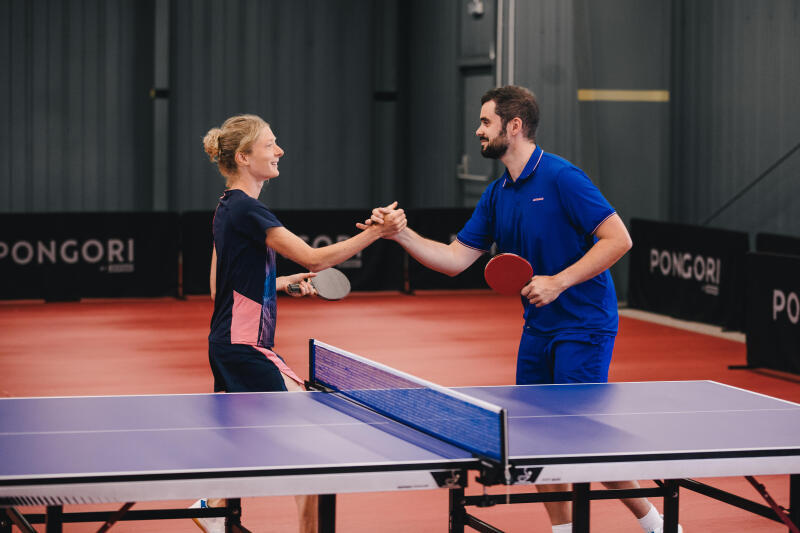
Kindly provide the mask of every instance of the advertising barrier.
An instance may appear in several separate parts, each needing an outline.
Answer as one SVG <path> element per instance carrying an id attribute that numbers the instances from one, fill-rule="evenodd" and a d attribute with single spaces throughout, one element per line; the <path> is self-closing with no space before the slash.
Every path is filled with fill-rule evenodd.
<path id="1" fill-rule="evenodd" d="M 409 286 L 411 290 L 438 289 L 489 289 L 482 275 L 486 264 L 492 255 L 484 253 L 476 262 L 459 275 L 452 277 L 436 272 L 425 267 L 411 257 L 407 257 L 408 265 Z M 444 243 L 451 243 L 473 213 L 473 208 L 437 208 L 435 209 L 416 209 L 408 212 L 409 226 L 422 236 Z"/>
<path id="2" fill-rule="evenodd" d="M 394 242 L 381 239 L 343 263 L 335 266 L 349 278 L 353 291 L 393 290 L 398 291 L 403 289 L 403 249 Z M 370 214 L 371 210 L 314 210 L 292 211 L 275 210 L 275 214 L 284 225 L 314 248 L 331 244 L 348 238 L 361 231 L 354 224 L 365 220 Z M 278 256 L 278 274 L 287 274 L 305 272 L 305 268 L 286 259 Z"/>
<path id="3" fill-rule="evenodd" d="M 213 240 L 212 225 L 214 213 L 213 209 L 205 211 L 194 211 L 180 213 L 180 248 L 181 294 L 187 295 L 210 294 L 210 267 L 212 255 Z"/>
<path id="4" fill-rule="evenodd" d="M 766 233 L 757 233 L 755 239 L 756 252 L 774 253 L 800 256 L 800 238 L 786 235 Z"/>
<path id="5" fill-rule="evenodd" d="M 85 297 L 125 297 L 208 294 L 213 237 L 212 232 L 213 210 L 181 213 L 123 213 L 7 214 L 0 217 L 0 299 L 44 299 L 50 301 L 76 300 Z M 396 242 L 380 240 L 337 267 L 347 275 L 354 290 L 358 291 L 487 288 L 482 272 L 490 256 L 486 254 L 464 272 L 452 278 L 428 269 L 409 257 Z M 276 210 L 275 214 L 284 225 L 313 247 L 325 246 L 348 238 L 358 232 L 355 223 L 369 216 L 370 210 Z M 465 208 L 416 209 L 408 213 L 411 227 L 424 236 L 446 243 L 452 241 L 471 215 L 472 209 Z M 278 273 L 283 274 L 302 272 L 304 268 L 278 255 Z"/>
<path id="6" fill-rule="evenodd" d="M 178 215 L 173 213 L 64 213 L 60 214 L 1 214 L 0 220 L 0 299 L 44 299 L 50 301 L 78 300 L 82 297 L 144 297 L 176 295 L 178 283 Z"/>
<path id="7" fill-rule="evenodd" d="M 800 279 L 797 274 L 800 270 L 800 257 L 795 256 L 761 253 L 749 253 L 746 261 L 747 275 L 746 292 L 747 296 L 746 315 L 747 361 L 749 367 L 760 367 L 800 374 Z"/>
<path id="8" fill-rule="evenodd" d="M 210 269 L 213 241 L 212 227 L 213 211 L 185 212 L 181 215 L 182 285 L 184 294 L 208 294 Z M 403 290 L 403 251 L 395 242 L 381 240 L 337 266 L 349 278 L 353 290 Z M 312 247 L 325 246 L 348 238 L 359 232 L 354 223 L 369 217 L 369 210 L 274 210 L 278 220 Z M 303 267 L 279 255 L 277 259 L 277 271 L 280 276 L 306 271 Z"/>
<path id="9" fill-rule="evenodd" d="M 426 268 L 407 256 L 401 247 L 392 241 L 380 240 L 347 261 L 337 266 L 350 280 L 353 290 L 388 290 L 409 291 L 417 289 L 446 289 L 487 288 L 483 275 L 483 269 L 490 256 L 485 255 L 463 273 L 452 278 Z M 211 252 L 213 240 L 211 230 L 213 211 L 184 212 L 181 216 L 182 284 L 184 294 L 208 294 Z M 275 210 L 276 217 L 289 229 L 313 247 L 324 246 L 348 238 L 358 232 L 355 223 L 364 220 L 369 214 L 369 210 Z M 450 242 L 468 219 L 473 209 L 461 208 L 416 209 L 407 213 L 411 227 L 424 236 L 443 242 Z M 305 270 L 299 265 L 278 255 L 278 274 L 291 274 Z"/>
<path id="10" fill-rule="evenodd" d="M 729 329 L 744 330 L 744 262 L 749 246 L 747 233 L 679 224 L 633 219 L 630 224 L 633 247 L 630 253 L 630 263 L 628 302 L 631 307 L 668 315 L 678 318 L 723 326 Z"/>

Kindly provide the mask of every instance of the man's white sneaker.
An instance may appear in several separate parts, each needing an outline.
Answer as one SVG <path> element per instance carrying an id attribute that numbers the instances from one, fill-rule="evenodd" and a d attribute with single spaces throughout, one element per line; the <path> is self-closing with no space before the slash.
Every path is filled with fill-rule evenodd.
<path id="1" fill-rule="evenodd" d="M 194 518 L 192 519 L 199 528 L 205 533 L 225 533 L 225 517 L 209 517 L 207 518 Z M 208 508 L 207 500 L 201 499 L 192 504 L 189 508 Z"/>
<path id="2" fill-rule="evenodd" d="M 663 533 L 663 525 L 662 527 L 655 530 L 649 533 Z M 679 523 L 677 529 L 678 533 L 683 533 L 682 527 Z M 662 520 L 663 519 L 663 515 L 661 515 Z"/>

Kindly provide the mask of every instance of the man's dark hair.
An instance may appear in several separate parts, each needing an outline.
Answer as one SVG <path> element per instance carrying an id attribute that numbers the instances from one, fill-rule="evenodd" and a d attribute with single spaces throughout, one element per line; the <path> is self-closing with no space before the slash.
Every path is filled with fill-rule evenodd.
<path id="1" fill-rule="evenodd" d="M 521 119 L 523 126 L 523 134 L 534 143 L 539 120 L 539 109 L 535 95 L 528 89 L 518 86 L 504 86 L 487 91 L 481 99 L 481 106 L 489 101 L 494 101 L 496 105 L 495 113 L 501 118 L 503 131 L 509 121 L 516 117 Z"/>

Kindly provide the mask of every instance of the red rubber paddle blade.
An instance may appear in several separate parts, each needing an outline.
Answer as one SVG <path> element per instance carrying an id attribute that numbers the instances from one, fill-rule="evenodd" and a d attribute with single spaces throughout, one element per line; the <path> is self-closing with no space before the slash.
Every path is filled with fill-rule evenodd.
<path id="1" fill-rule="evenodd" d="M 490 260 L 485 267 L 484 276 L 488 284 L 494 291 L 504 295 L 519 295 L 522 288 L 529 282 L 533 275 L 533 271 L 532 267 L 528 261 L 518 255 L 509 253 L 499 254 Z"/>

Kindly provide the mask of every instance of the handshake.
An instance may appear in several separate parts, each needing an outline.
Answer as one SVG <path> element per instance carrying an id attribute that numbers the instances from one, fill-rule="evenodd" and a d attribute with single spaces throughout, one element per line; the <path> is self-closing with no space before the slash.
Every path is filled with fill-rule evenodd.
<path id="1" fill-rule="evenodd" d="M 363 222 L 356 223 L 356 227 L 364 231 L 373 231 L 378 232 L 380 238 L 393 239 L 407 227 L 407 220 L 404 210 L 397 208 L 398 202 L 396 201 L 386 206 L 374 208 L 370 217 Z"/>

